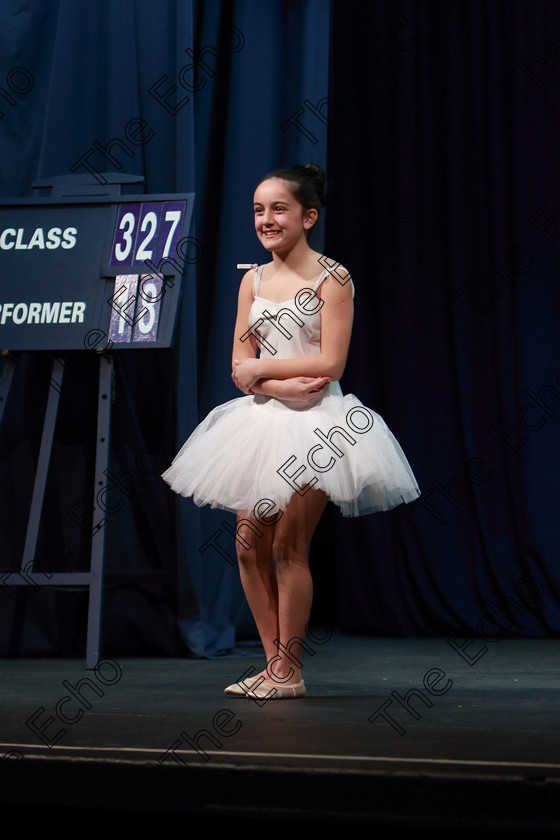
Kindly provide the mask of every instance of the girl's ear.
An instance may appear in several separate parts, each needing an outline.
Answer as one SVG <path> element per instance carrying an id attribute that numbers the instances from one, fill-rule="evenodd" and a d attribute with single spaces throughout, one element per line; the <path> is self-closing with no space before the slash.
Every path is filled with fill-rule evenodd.
<path id="1" fill-rule="evenodd" d="M 304 218 L 303 225 L 304 223 L 304 228 L 308 230 L 312 228 L 316 222 L 318 217 L 318 211 L 312 207 L 311 209 L 307 210 Z"/>

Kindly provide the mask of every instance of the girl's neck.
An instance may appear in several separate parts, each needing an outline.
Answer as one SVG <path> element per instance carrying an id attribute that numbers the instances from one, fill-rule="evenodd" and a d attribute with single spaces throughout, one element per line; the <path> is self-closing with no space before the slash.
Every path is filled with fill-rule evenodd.
<path id="1" fill-rule="evenodd" d="M 285 271 L 293 271 L 298 273 L 308 265 L 317 261 L 320 255 L 308 246 L 306 239 L 293 248 L 288 252 L 284 254 L 272 253 L 272 259 L 276 272 Z"/>

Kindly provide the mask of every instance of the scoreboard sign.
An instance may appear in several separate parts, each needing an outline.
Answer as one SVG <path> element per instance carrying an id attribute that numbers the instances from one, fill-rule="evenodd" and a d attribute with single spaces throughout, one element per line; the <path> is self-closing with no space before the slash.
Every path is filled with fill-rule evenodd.
<path id="1" fill-rule="evenodd" d="M 0 203 L 0 350 L 64 350 L 101 348 L 122 349 L 171 346 L 177 319 L 182 277 L 188 263 L 197 262 L 198 243 L 189 236 L 194 194 L 40 199 L 23 199 Z"/>

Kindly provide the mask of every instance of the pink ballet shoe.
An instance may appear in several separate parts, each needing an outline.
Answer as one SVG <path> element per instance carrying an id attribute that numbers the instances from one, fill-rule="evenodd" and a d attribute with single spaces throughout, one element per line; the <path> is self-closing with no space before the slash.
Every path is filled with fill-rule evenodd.
<path id="1" fill-rule="evenodd" d="M 294 699 L 304 697 L 306 693 L 306 688 L 303 680 L 297 683 L 285 685 L 269 680 L 265 680 L 256 688 L 247 692 L 247 698 L 254 698 L 271 700 L 284 699 Z"/>
<path id="2" fill-rule="evenodd" d="M 262 678 L 262 674 L 255 677 L 249 678 L 243 681 L 248 687 L 247 689 L 238 683 L 235 683 L 227 687 L 224 691 L 224 693 L 234 696 L 243 697 L 247 695 L 248 691 L 255 682 Z"/>

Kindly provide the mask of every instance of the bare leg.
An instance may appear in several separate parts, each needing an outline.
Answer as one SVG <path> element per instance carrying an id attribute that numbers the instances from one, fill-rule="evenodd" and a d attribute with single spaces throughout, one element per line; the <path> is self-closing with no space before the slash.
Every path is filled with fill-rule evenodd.
<path id="1" fill-rule="evenodd" d="M 295 639 L 304 640 L 312 602 L 312 579 L 308 564 L 309 547 L 313 533 L 328 499 L 322 491 L 311 490 L 303 496 L 294 494 L 276 525 L 263 526 L 249 515 L 238 514 L 238 524 L 243 518 L 264 534 L 261 538 L 252 532 L 245 538 L 250 545 L 249 549 L 237 543 L 237 549 L 241 581 L 263 645 L 268 666 L 263 676 L 283 684 L 295 683 L 301 679 L 299 663 L 300 645 Z M 286 655 L 287 648 L 291 651 L 292 657 Z"/>
<path id="2" fill-rule="evenodd" d="M 274 526 L 264 526 L 251 515 L 245 512 L 239 512 L 237 518 L 238 525 L 242 520 L 251 522 L 256 532 L 239 532 L 248 544 L 249 548 L 236 541 L 236 547 L 241 581 L 245 595 L 255 621 L 267 660 L 277 652 L 273 641 L 278 638 L 278 593 L 276 577 L 272 557 L 272 543 Z"/>
<path id="3" fill-rule="evenodd" d="M 285 685 L 301 681 L 300 663 L 301 645 L 304 641 L 312 604 L 313 584 L 308 562 L 309 548 L 313 534 L 327 503 L 327 497 L 322 491 L 310 490 L 303 496 L 293 495 L 275 529 L 273 544 L 273 558 L 275 566 L 278 595 L 278 634 L 276 638 L 280 645 L 276 644 L 276 660 L 267 667 L 269 676 Z"/>

